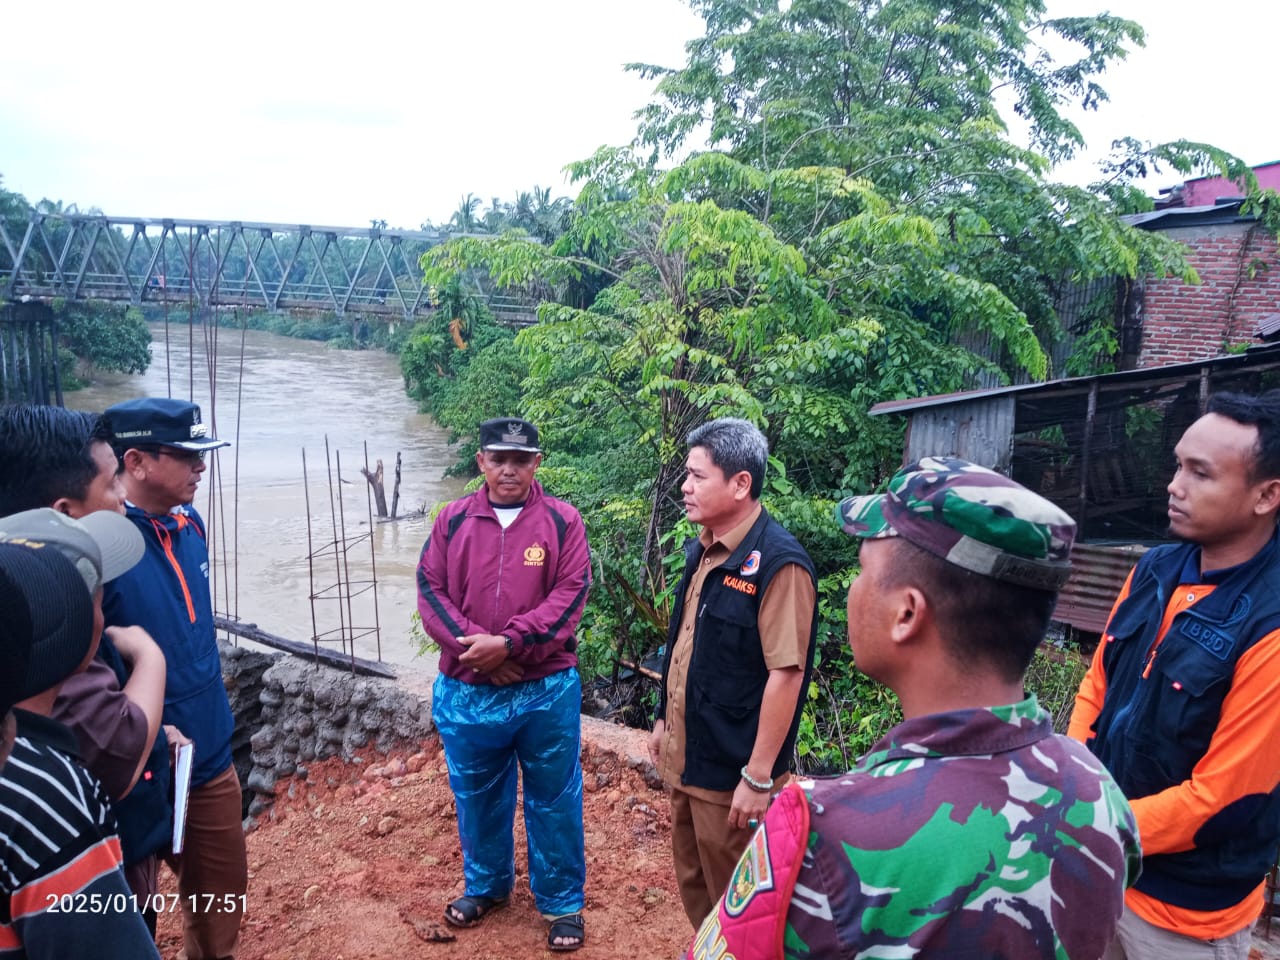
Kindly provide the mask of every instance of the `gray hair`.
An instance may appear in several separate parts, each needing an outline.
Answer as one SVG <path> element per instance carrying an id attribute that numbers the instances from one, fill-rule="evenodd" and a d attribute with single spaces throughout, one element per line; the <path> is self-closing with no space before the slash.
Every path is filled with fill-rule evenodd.
<path id="1" fill-rule="evenodd" d="M 689 433 L 686 443 L 688 448 L 702 447 L 706 450 L 713 464 L 721 469 L 727 478 L 745 470 L 751 477 L 750 497 L 758 500 L 761 496 L 768 455 L 768 441 L 760 430 L 750 422 L 739 418 L 720 418 L 700 425 Z"/>

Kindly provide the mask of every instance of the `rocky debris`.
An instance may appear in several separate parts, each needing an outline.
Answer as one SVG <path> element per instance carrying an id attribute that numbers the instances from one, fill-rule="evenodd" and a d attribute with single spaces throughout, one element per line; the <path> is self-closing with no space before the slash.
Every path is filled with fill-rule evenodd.
<path id="1" fill-rule="evenodd" d="M 420 939 L 429 943 L 448 943 L 456 941 L 456 936 L 448 931 L 447 925 L 442 921 L 436 921 L 428 920 L 409 911 L 402 907 L 400 911 L 400 917 L 407 924 Z"/>

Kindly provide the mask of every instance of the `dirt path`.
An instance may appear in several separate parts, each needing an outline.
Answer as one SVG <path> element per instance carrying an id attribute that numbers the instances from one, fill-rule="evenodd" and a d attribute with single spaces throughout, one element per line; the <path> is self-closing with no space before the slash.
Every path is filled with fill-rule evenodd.
<path id="1" fill-rule="evenodd" d="M 443 905 L 462 892 L 460 857 L 452 796 L 438 739 L 425 740 L 419 751 L 365 756 L 364 763 L 345 765 L 335 760 L 311 765 L 305 775 L 279 783 L 273 817 L 248 836 L 250 875 L 241 960 L 369 960 L 423 958 L 486 960 L 546 956 L 546 926 L 534 908 L 525 873 L 523 824 L 517 816 L 517 886 L 510 905 L 474 929 L 455 930 L 441 920 Z M 584 738 L 584 764 L 587 873 L 586 904 L 587 944 L 576 957 L 676 958 L 687 945 L 693 933 L 682 910 L 671 873 L 667 803 L 627 762 L 641 746 L 643 734 L 615 727 Z M 161 916 L 158 941 L 165 960 L 177 954 L 181 939 L 177 916 Z"/>

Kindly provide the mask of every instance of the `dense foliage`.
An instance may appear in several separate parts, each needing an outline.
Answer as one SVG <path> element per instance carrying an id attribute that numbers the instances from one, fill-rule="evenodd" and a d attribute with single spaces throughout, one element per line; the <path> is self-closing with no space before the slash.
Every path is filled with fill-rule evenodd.
<path id="1" fill-rule="evenodd" d="M 60 304 L 54 305 L 58 325 L 59 345 L 78 361 L 73 376 L 64 380 L 64 389 L 75 389 L 92 379 L 96 370 L 129 373 L 144 373 L 149 365 L 151 335 L 141 311 L 123 304 L 94 303 Z"/>
<path id="2" fill-rule="evenodd" d="M 554 450 L 542 473 L 548 485 L 584 510 L 600 584 L 584 626 L 584 653 L 596 666 L 638 661 L 662 644 L 687 523 L 681 517 L 678 491 L 688 429 L 713 416 L 744 415 L 765 429 L 773 453 L 764 503 L 805 543 L 820 570 L 819 675 L 812 687 L 799 749 L 809 766 L 843 766 L 897 716 L 893 697 L 849 667 L 843 596 L 853 575 L 853 548 L 829 520 L 838 497 L 877 487 L 900 462 L 903 423 L 867 413 L 878 401 L 971 388 L 978 377 L 1039 379 L 1051 375 L 1047 348 L 1063 336 L 1054 306 L 1065 287 L 1100 277 L 1173 274 L 1195 280 L 1178 244 L 1128 227 L 1117 216 L 1141 204 L 1131 179 L 1157 163 L 1249 176 L 1241 162 L 1206 144 L 1120 145 L 1101 182 L 1089 189 L 1053 183 L 1050 172 L 1082 144 L 1068 111 L 1106 100 L 1098 75 L 1144 36 L 1138 24 L 1109 15 L 1048 20 L 1038 1 L 986 0 L 958 5 L 919 0 L 690 0 L 707 25 L 682 67 L 631 66 L 658 83 L 632 146 L 605 148 L 567 168 L 580 193 L 554 238 L 514 228 L 496 237 L 458 237 L 424 255 L 428 283 L 443 286 L 480 273 L 499 289 L 532 292 L 542 299 L 537 325 L 466 351 L 452 349 L 442 326 L 429 329 L 405 355 L 406 381 L 449 428 L 464 437 L 483 416 L 516 411 L 540 423 Z M 1099 316 L 1091 339 L 1075 354 L 1081 367 L 1110 362 L 1109 316 Z M 1003 121 L 1010 110 L 1026 128 L 1025 145 L 1015 141 Z M 1074 668 L 1060 657 L 1036 669 L 1055 678 Z M 663 167 L 703 136 L 710 148 Z M 1055 60 L 1049 49 L 1072 49 L 1075 59 Z"/>

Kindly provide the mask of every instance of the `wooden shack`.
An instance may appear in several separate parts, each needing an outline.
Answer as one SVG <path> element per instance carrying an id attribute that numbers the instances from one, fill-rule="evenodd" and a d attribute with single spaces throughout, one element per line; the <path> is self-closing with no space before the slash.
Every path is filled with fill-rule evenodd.
<path id="1" fill-rule="evenodd" d="M 887 402 L 872 407 L 871 415 L 909 415 L 903 463 L 931 455 L 956 455 L 1004 473 L 1061 506 L 1077 521 L 1080 531 L 1072 578 L 1061 593 L 1056 618 L 1084 631 L 1098 633 L 1130 567 L 1145 548 L 1167 539 L 1167 484 L 1172 473 L 1172 450 L 1185 428 L 1202 414 L 1211 393 L 1222 391 L 1259 392 L 1280 386 L 1280 344 L 1269 343 L 1239 352 L 1196 361 L 1099 375 Z"/>

